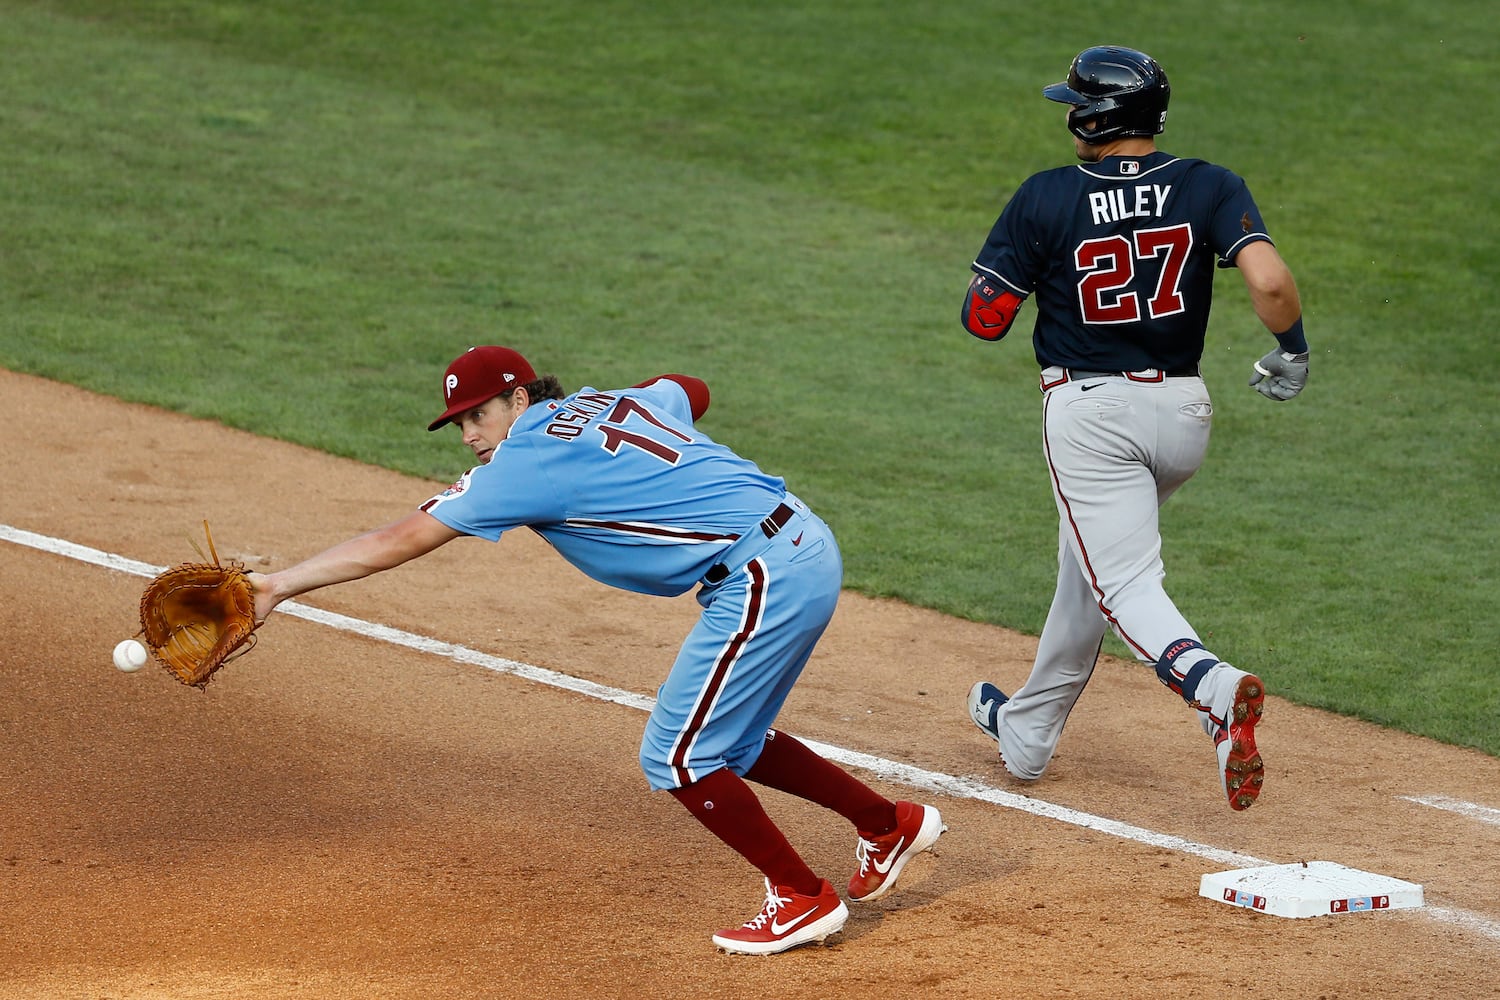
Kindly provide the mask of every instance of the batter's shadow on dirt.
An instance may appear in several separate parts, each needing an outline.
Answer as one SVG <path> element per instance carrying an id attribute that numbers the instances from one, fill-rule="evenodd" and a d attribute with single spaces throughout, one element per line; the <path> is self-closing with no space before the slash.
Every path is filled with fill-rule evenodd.
<path id="1" fill-rule="evenodd" d="M 848 902 L 849 917 L 841 933 L 828 939 L 826 946 L 853 945 L 866 936 L 883 928 L 888 920 L 898 924 L 907 918 L 919 923 L 923 918 L 916 912 L 949 903 L 954 894 L 970 882 L 969 873 L 953 868 L 945 868 L 943 857 L 933 854 L 921 858 L 922 868 L 914 867 L 905 873 L 901 883 L 886 896 L 871 902 Z"/>
<path id="2" fill-rule="evenodd" d="M 849 903 L 849 919 L 840 933 L 829 938 L 823 946 L 837 949 L 844 946 L 863 948 L 862 939 L 884 929 L 888 921 L 892 923 L 892 929 L 899 934 L 901 922 L 909 919 L 914 927 L 923 922 L 923 917 L 917 911 L 941 903 L 944 893 L 942 888 L 923 886 L 900 892 L 889 900 L 882 899 L 872 903 Z"/>
<path id="3" fill-rule="evenodd" d="M 887 920 L 901 921 L 903 910 L 916 908 L 936 902 L 939 897 L 939 893 L 919 892 L 908 892 L 887 903 L 884 899 L 872 904 L 850 903 L 849 908 L 849 918 L 840 934 L 829 939 L 829 945 L 854 944 L 867 935 L 882 928 Z"/>

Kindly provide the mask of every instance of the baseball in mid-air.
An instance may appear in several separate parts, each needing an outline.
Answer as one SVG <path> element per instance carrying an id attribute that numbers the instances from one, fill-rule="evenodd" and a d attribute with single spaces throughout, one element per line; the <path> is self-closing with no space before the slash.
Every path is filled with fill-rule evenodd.
<path id="1" fill-rule="evenodd" d="M 143 644 L 134 639 L 128 639 L 118 643 L 113 652 L 113 663 L 120 670 L 126 672 L 133 672 L 138 670 L 147 662 L 147 652 Z"/>

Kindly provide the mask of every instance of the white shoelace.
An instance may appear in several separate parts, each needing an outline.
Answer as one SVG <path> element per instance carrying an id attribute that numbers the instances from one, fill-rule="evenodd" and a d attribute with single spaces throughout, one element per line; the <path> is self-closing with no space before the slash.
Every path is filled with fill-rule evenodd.
<path id="1" fill-rule="evenodd" d="M 859 875 L 865 875 L 871 860 L 871 855 L 877 852 L 877 845 L 860 837 L 857 841 L 856 850 L 856 858 L 859 863 Z"/>
<path id="2" fill-rule="evenodd" d="M 742 926 L 748 928 L 758 930 L 782 908 L 791 902 L 790 897 L 781 897 L 768 878 L 765 879 L 767 896 L 763 909 L 757 916 Z"/>

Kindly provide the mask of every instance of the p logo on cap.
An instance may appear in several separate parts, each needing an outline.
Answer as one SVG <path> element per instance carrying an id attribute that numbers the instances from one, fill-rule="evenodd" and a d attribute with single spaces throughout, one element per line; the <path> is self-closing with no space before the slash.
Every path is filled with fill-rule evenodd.
<path id="1" fill-rule="evenodd" d="M 463 412 L 507 391 L 536 381 L 535 372 L 523 356 L 511 349 L 499 346 L 481 346 L 472 348 L 457 358 L 448 366 L 443 382 L 445 412 L 428 426 L 429 431 L 435 431 Z"/>

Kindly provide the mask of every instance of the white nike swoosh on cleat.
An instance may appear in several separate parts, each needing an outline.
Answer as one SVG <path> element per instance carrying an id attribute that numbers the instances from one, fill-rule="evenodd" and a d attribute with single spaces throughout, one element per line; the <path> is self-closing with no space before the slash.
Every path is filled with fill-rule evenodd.
<path id="1" fill-rule="evenodd" d="M 899 855 L 901 849 L 905 842 L 903 836 L 896 844 L 889 853 L 888 857 L 883 865 L 878 861 L 873 861 L 873 866 L 879 873 L 884 874 L 888 873 L 895 860 Z"/>
<path id="2" fill-rule="evenodd" d="M 815 910 L 809 910 L 784 924 L 782 924 L 773 917 L 770 928 L 773 935 L 780 936 L 794 928 L 803 921 L 812 916 Z"/>

